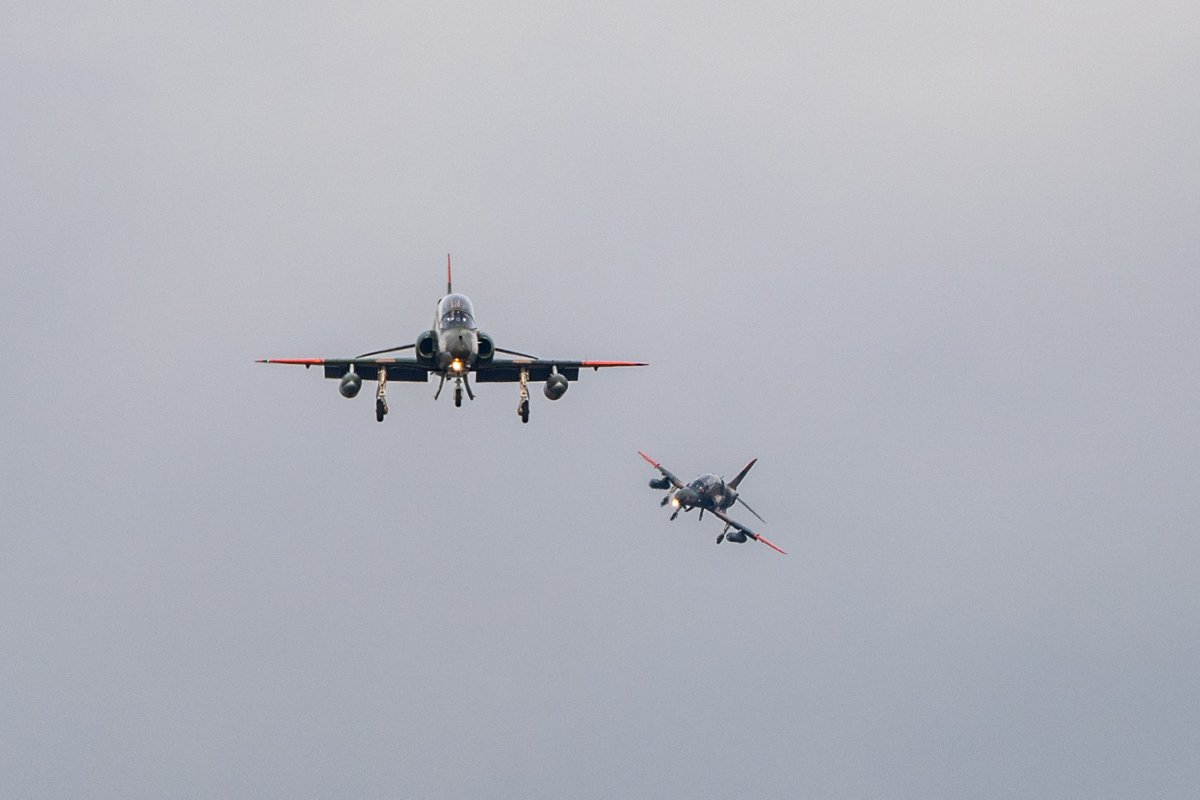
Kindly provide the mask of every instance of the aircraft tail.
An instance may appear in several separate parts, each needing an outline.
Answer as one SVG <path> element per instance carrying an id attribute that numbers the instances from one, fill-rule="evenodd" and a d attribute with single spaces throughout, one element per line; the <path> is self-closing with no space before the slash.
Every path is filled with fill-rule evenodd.
<path id="1" fill-rule="evenodd" d="M 447 294 L 452 294 L 453 292 L 452 287 L 451 260 L 449 252 L 447 255 Z"/>
<path id="2" fill-rule="evenodd" d="M 733 480 L 727 483 L 730 488 L 737 489 L 738 485 L 746 476 L 750 470 L 756 463 L 757 459 L 755 458 L 744 467 Z"/>

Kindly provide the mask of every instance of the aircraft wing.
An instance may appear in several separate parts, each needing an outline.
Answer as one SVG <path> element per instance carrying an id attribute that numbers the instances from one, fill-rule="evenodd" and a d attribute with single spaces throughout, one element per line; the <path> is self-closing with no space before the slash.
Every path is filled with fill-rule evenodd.
<path id="1" fill-rule="evenodd" d="M 622 361 L 592 361 L 529 359 L 494 359 L 480 363 L 472 367 L 477 383 L 498 382 L 519 382 L 521 370 L 528 370 L 528 381 L 546 381 L 554 372 L 559 374 L 569 381 L 577 381 L 581 369 L 591 368 L 597 371 L 601 368 L 618 367 L 647 366 L 644 362 Z"/>
<path id="2" fill-rule="evenodd" d="M 743 533 L 750 538 L 761 542 L 783 554 L 787 553 L 765 537 L 755 533 L 743 525 L 735 521 L 719 510 L 707 509 L 707 512 L 717 517 L 732 527 Z"/>
<path id="3" fill-rule="evenodd" d="M 680 479 L 660 464 L 639 449 L 638 453 L 649 463 L 659 471 L 662 475 L 668 479 L 675 488 L 683 488 L 684 484 Z"/>
<path id="4" fill-rule="evenodd" d="M 386 369 L 388 381 L 427 382 L 430 369 L 414 359 L 408 358 L 371 358 L 327 359 L 314 358 L 310 359 L 261 359 L 256 363 L 271 363 L 301 365 L 307 367 L 322 366 L 325 378 L 340 379 L 352 369 L 364 380 L 377 380 L 380 367 Z"/>

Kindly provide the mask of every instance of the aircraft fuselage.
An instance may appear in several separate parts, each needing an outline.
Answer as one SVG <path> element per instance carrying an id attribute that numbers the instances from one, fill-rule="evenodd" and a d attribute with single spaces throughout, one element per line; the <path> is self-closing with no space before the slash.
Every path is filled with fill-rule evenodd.
<path id="1" fill-rule="evenodd" d="M 685 486 L 676 490 L 673 496 L 675 506 L 686 509 L 697 507 L 707 510 L 726 510 L 737 500 L 737 492 L 728 486 L 722 478 L 714 474 L 709 473 L 700 476 L 690 482 Z"/>
<path id="2" fill-rule="evenodd" d="M 436 361 L 439 370 L 452 375 L 467 373 L 476 362 L 479 351 L 479 332 L 474 320 L 473 310 L 470 300 L 464 295 L 451 293 L 445 296 L 439 302 L 433 328 L 437 343 Z"/>

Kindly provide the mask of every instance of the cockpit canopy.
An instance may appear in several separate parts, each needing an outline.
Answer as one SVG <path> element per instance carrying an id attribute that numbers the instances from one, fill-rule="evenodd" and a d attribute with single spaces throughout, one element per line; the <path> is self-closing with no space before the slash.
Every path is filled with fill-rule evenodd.
<path id="1" fill-rule="evenodd" d="M 458 294 L 449 294 L 441 299 L 438 306 L 438 320 L 441 328 L 456 327 L 463 327 L 471 329 L 476 328 L 473 310 L 470 300 L 464 295 Z"/>

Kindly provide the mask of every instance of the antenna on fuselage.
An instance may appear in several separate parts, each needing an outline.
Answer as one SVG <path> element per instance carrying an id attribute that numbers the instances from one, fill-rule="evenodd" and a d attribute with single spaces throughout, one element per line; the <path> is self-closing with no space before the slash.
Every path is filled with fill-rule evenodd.
<path id="1" fill-rule="evenodd" d="M 453 294 L 452 286 L 451 265 L 451 258 L 449 252 L 447 255 L 447 294 Z"/>

